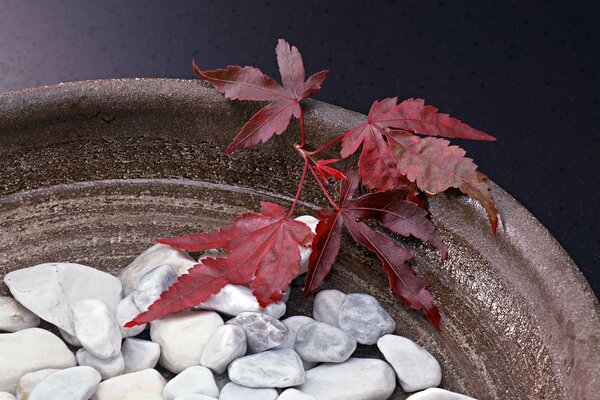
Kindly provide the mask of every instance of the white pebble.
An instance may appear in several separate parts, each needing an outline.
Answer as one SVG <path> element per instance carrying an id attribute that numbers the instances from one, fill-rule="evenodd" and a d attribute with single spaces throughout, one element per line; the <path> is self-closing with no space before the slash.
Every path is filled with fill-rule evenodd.
<path id="1" fill-rule="evenodd" d="M 174 399 L 177 400 L 218 400 L 217 398 L 203 395 L 199 394 L 185 394 Z"/>
<path id="2" fill-rule="evenodd" d="M 288 329 L 286 337 L 283 342 L 279 345 L 274 348 L 278 349 L 285 348 L 294 349 L 296 338 L 296 334 L 298 329 L 302 326 L 309 323 L 315 322 L 315 320 L 311 318 L 306 316 L 299 315 L 297 316 L 291 316 L 281 321 Z"/>
<path id="3" fill-rule="evenodd" d="M 222 390 L 220 394 L 219 400 L 276 400 L 278 396 L 278 392 L 272 388 L 250 388 L 238 385 L 234 383 L 228 383 Z"/>
<path id="4" fill-rule="evenodd" d="M 391 364 L 395 371 L 399 382 L 405 392 L 413 392 L 437 386 L 441 383 L 442 375 L 441 367 L 435 358 L 426 350 L 411 340 L 405 337 L 387 334 L 378 340 L 377 345 L 387 361 Z"/>
<path id="5" fill-rule="evenodd" d="M 124 325 L 132 320 L 141 313 L 140 309 L 138 308 L 133 299 L 133 294 L 131 294 L 126 297 L 122 299 L 117 307 L 116 314 L 116 319 L 120 329 L 122 338 L 125 338 L 135 336 L 141 333 L 146 328 L 147 324 L 131 327 L 133 328 L 125 328 Z"/>
<path id="6" fill-rule="evenodd" d="M 201 357 L 200 364 L 209 368 L 214 372 L 218 374 L 224 373 L 231 362 L 245 354 L 247 349 L 246 335 L 241 327 L 229 324 L 221 326 L 213 333 L 204 350 Z"/>
<path id="7" fill-rule="evenodd" d="M 312 248 L 309 246 L 298 245 L 301 257 L 300 266 L 300 271 L 296 276 L 300 275 L 308 271 L 308 263 L 310 255 L 312 252 Z M 310 228 L 313 233 L 316 233 L 316 227 L 319 221 L 318 219 L 312 216 L 308 215 L 303 215 L 294 219 L 304 223 Z"/>
<path id="8" fill-rule="evenodd" d="M 236 316 L 244 312 L 255 312 L 269 315 L 277 319 L 284 315 L 286 311 L 286 305 L 284 301 L 273 303 L 264 308 L 260 306 L 256 298 L 253 294 L 251 289 L 242 285 L 227 284 L 217 293 L 213 295 L 207 300 L 194 307 L 198 309 L 213 310 L 231 316 Z"/>
<path id="9" fill-rule="evenodd" d="M 298 330 L 296 335 L 295 350 L 304 361 L 313 362 L 332 362 L 337 363 L 345 361 L 351 356 L 356 349 L 357 343 L 355 339 L 347 335 L 345 332 L 338 328 L 322 322 L 314 322 L 301 326 Z"/>
<path id="10" fill-rule="evenodd" d="M 88 400 L 96 390 L 101 380 L 100 374 L 93 368 L 86 366 L 80 366 L 57 371 L 49 375 L 37 385 L 32 391 L 28 400 L 47 400 L 51 399 L 72 400 Z"/>
<path id="11" fill-rule="evenodd" d="M 226 323 L 239 326 L 243 329 L 246 335 L 248 350 L 253 353 L 261 352 L 275 347 L 284 342 L 287 334 L 287 327 L 276 319 L 268 315 L 251 312 L 245 312 L 230 320 Z"/>
<path id="12" fill-rule="evenodd" d="M 326 323 L 333 326 L 338 327 L 338 318 L 339 310 L 342 304 L 346 294 L 338 290 L 331 289 L 329 290 L 323 290 L 318 293 L 315 298 L 313 308 L 313 318 L 317 321 Z"/>
<path id="13" fill-rule="evenodd" d="M 60 334 L 64 341 L 71 345 L 75 347 L 82 347 L 81 343 L 80 342 L 77 338 L 76 336 L 72 335 L 65 331 L 59 328 L 58 329 Z"/>
<path id="14" fill-rule="evenodd" d="M 309 394 L 307 394 L 303 393 L 296 389 L 290 388 L 281 393 L 277 400 L 317 400 L 317 398 Z"/>
<path id="15" fill-rule="evenodd" d="M 72 306 L 73 324 L 75 335 L 83 347 L 99 358 L 108 359 L 118 355 L 121 347 L 121 334 L 119 326 L 114 317 L 114 313 L 111 312 L 106 304 L 100 300 L 94 299 L 89 299 L 77 302 Z"/>
<path id="16" fill-rule="evenodd" d="M 198 365 L 205 347 L 216 329 L 224 324 L 222 319 L 216 312 L 208 311 L 185 311 L 167 316 L 152 322 L 150 333 L 152 340 L 160 345 L 161 349 L 160 363 L 171 372 L 178 373 L 191 366 Z"/>
<path id="17" fill-rule="evenodd" d="M 355 293 L 346 295 L 339 310 L 338 319 L 338 326 L 350 336 L 354 337 L 360 344 L 371 345 L 375 344 L 380 337 L 384 335 L 395 331 L 395 322 L 380 304 L 378 300 L 371 295 L 359 293 Z"/>
<path id="18" fill-rule="evenodd" d="M 27 373 L 49 368 L 63 369 L 76 366 L 76 358 L 61 339 L 48 331 L 38 328 L 30 328 L 13 333 L 0 334 L 0 380 L 0 391 L 15 393 L 18 380 Z"/>
<path id="19" fill-rule="evenodd" d="M 474 398 L 470 397 L 457 393 L 437 388 L 429 388 L 429 389 L 416 393 L 408 397 L 407 400 L 477 400 Z"/>
<path id="20" fill-rule="evenodd" d="M 117 356 L 107 359 L 102 359 L 95 356 L 84 348 L 83 348 L 76 351 L 76 356 L 79 366 L 88 366 L 93 368 L 100 373 L 102 380 L 105 380 L 123 374 L 124 370 L 124 361 L 123 356 L 120 352 Z"/>
<path id="21" fill-rule="evenodd" d="M 161 294 L 177 281 L 178 277 L 177 271 L 170 265 L 166 264 L 154 268 L 142 276 L 139 280 L 135 290 L 133 293 L 133 300 L 138 309 L 145 312 L 154 302 L 160 298 Z"/>
<path id="22" fill-rule="evenodd" d="M 126 338 L 122 345 L 122 353 L 124 361 L 124 373 L 131 373 L 146 369 L 154 368 L 158 362 L 160 355 L 160 344 L 151 341 L 134 338 Z"/>
<path id="23" fill-rule="evenodd" d="M 174 400 L 179 396 L 187 394 L 200 394 L 208 396 L 217 397 L 219 396 L 219 391 L 212 373 L 208 368 L 200 366 L 194 366 L 186 369 L 180 373 L 170 381 L 166 385 L 163 392 L 163 396 L 164 400 Z"/>
<path id="24" fill-rule="evenodd" d="M 59 371 L 59 369 L 44 369 L 28 373 L 24 375 L 19 381 L 17 385 L 16 391 L 16 395 L 18 400 L 27 400 L 30 394 L 37 384 L 38 384 L 48 376 L 54 372 Z"/>
<path id="25" fill-rule="evenodd" d="M 11 393 L 5 392 L 0 392 L 0 400 L 16 400 L 15 395 L 14 397 Z"/>
<path id="26" fill-rule="evenodd" d="M 112 378 L 100 383 L 96 392 L 90 400 L 116 400 L 120 399 L 127 400 L 162 400 L 162 393 L 166 382 L 159 372 L 153 369 L 148 369 L 128 374 Z"/>
<path id="27" fill-rule="evenodd" d="M 38 326 L 41 320 L 37 316 L 17 302 L 16 300 L 10 297 L 0 296 L 0 331 L 13 332 Z"/>
<path id="28" fill-rule="evenodd" d="M 280 388 L 295 386 L 303 383 L 305 378 L 305 373 L 301 359 L 293 350 L 287 349 L 271 350 L 260 353 L 247 356 L 234 360 L 230 365 L 228 370 L 231 381 L 239 385 L 248 387 L 261 388 L 269 387 Z"/>

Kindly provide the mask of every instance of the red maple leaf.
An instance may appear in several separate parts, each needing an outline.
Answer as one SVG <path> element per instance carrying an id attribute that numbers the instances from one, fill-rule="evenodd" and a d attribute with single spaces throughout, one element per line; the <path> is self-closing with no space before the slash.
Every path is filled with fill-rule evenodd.
<path id="1" fill-rule="evenodd" d="M 346 228 L 355 241 L 372 252 L 381 260 L 383 270 L 388 276 L 392 293 L 403 300 L 407 305 L 415 309 L 422 310 L 438 329 L 440 324 L 440 314 L 433 302 L 433 295 L 426 289 L 428 282 L 416 276 L 407 262 L 413 255 L 393 239 L 373 229 L 363 221 L 367 219 L 374 219 L 390 230 L 404 236 L 413 236 L 430 243 L 439 250 L 444 258 L 447 253 L 447 249 L 430 221 L 426 218 L 427 212 L 411 201 L 403 200 L 407 193 L 401 190 L 372 193 L 354 198 L 361 179 L 353 169 L 341 183 L 340 206 L 334 210 L 322 210 L 318 212 L 319 222 L 316 229 L 316 235 L 312 243 L 312 252 L 309 258 L 308 273 L 305 285 L 305 295 L 309 294 L 318 288 L 333 266 L 340 248 L 342 228 Z"/>
<path id="2" fill-rule="evenodd" d="M 283 86 L 256 68 L 252 67 L 229 66 L 225 69 L 202 71 L 193 61 L 193 68 L 196 75 L 209 82 L 228 99 L 266 101 L 270 102 L 249 119 L 226 149 L 227 153 L 268 141 L 274 135 L 283 133 L 287 128 L 292 117 L 300 118 L 302 112 L 300 101 L 319 92 L 322 84 L 327 75 L 328 71 L 324 70 L 314 74 L 305 81 L 305 70 L 301 55 L 297 48 L 288 44 L 285 40 L 280 39 L 276 48 L 277 60 Z"/>
<path id="3" fill-rule="evenodd" d="M 493 198 L 484 175 L 479 172 L 472 159 L 465 157 L 465 151 L 457 146 L 450 146 L 448 141 L 438 138 L 420 138 L 412 133 L 477 140 L 496 140 L 492 136 L 473 128 L 446 114 L 438 113 L 436 108 L 425 105 L 422 99 L 408 99 L 397 105 L 397 97 L 373 102 L 367 121 L 347 131 L 342 142 L 341 155 L 344 159 L 356 152 L 362 144 L 358 165 L 363 184 L 368 188 L 383 191 L 394 188 L 407 188 L 407 182 L 415 182 L 419 189 L 429 194 L 437 194 L 451 187 L 459 189 L 482 204 L 488 215 L 493 232 L 496 231 L 498 220 Z"/>
<path id="4" fill-rule="evenodd" d="M 192 307 L 206 300 L 212 295 L 218 292 L 227 284 L 249 284 L 262 307 L 281 299 L 290 282 L 300 269 L 300 253 L 297 245 L 307 245 L 311 243 L 313 235 L 309 227 L 303 223 L 286 216 L 286 210 L 277 204 L 261 201 L 261 212 L 244 214 L 237 217 L 231 225 L 214 231 L 189 235 L 183 237 L 157 240 L 158 242 L 189 251 L 200 251 L 222 247 L 226 252 L 223 257 L 205 259 L 178 278 L 177 282 L 167 289 L 156 302 L 125 326 L 129 327 L 144 324 L 160 317 Z"/>
<path id="5" fill-rule="evenodd" d="M 329 159 L 323 160 L 319 159 L 315 166 L 315 170 L 324 181 L 328 184 L 330 184 L 326 176 L 330 176 L 336 179 L 340 180 L 345 178 L 345 175 L 340 171 L 335 168 L 328 166 L 340 160 L 336 159 Z"/>

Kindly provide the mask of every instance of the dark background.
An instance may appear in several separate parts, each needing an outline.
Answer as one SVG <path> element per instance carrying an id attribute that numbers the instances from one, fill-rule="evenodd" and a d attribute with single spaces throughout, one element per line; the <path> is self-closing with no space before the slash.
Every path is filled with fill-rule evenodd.
<path id="1" fill-rule="evenodd" d="M 425 98 L 429 103 L 499 138 L 496 143 L 457 142 L 468 150 L 482 170 L 532 212 L 557 238 L 588 278 L 597 295 L 600 291 L 600 241 L 597 228 L 600 221 L 599 181 L 600 165 L 600 110 L 599 101 L 600 39 L 600 2 L 503 1 L 362 1 L 299 1 L 295 2 L 221 1 L 14 1 L 0 1 L 0 92 L 66 81 L 120 77 L 156 77 L 193 78 L 190 62 L 193 56 L 203 68 L 216 68 L 229 64 L 254 65 L 273 76 L 277 71 L 273 50 L 278 37 L 283 37 L 301 49 L 309 73 L 325 68 L 331 72 L 318 98 L 366 114 L 373 100 L 390 96 Z"/>

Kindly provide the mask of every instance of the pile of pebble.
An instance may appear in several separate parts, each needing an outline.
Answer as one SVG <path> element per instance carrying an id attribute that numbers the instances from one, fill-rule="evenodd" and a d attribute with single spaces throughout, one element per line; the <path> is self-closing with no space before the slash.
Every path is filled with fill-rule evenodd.
<path id="1" fill-rule="evenodd" d="M 140 255 L 116 277 L 83 265 L 66 263 L 43 264 L 9 273 L 3 280 L 14 297 L 0 297 L 0 330 L 12 333 L 0 333 L 0 400 L 259 400 L 386 400 L 393 394 L 397 380 L 405 392 L 417 392 L 409 400 L 467 400 L 472 398 L 437 388 L 442 378 L 440 365 L 430 353 L 409 339 L 394 335 L 395 322 L 375 298 L 367 294 L 345 294 L 336 290 L 323 290 L 316 295 L 312 317 L 298 315 L 279 320 L 286 312 L 285 300 L 262 309 L 247 286 L 231 285 L 193 309 L 162 318 L 149 324 L 149 341 L 145 326 L 126 329 L 121 327 L 154 302 L 165 289 L 197 262 L 186 253 L 163 245 L 155 245 Z M 358 345 L 377 345 L 386 361 L 352 357 Z M 48 330 L 38 328 L 41 319 L 57 327 L 61 338 Z M 175 376 L 167 382 L 156 368 L 158 364 Z M 303 249 L 303 268 L 310 252 Z"/>

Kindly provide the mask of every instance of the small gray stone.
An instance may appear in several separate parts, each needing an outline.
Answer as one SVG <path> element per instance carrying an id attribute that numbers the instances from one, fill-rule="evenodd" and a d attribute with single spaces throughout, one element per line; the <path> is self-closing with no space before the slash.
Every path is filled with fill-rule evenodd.
<path id="1" fill-rule="evenodd" d="M 31 393 L 28 400 L 46 400 L 50 399 L 73 400 L 88 400 L 95 392 L 101 380 L 100 373 L 88 366 L 79 366 L 58 371 L 53 373 L 48 376 L 37 385 L 35 387 Z"/>
<path id="2" fill-rule="evenodd" d="M 283 343 L 287 334 L 287 327 L 282 323 L 276 319 L 268 315 L 259 313 L 249 312 L 245 312 L 230 320 L 226 323 L 239 326 L 244 330 L 247 340 L 248 350 L 253 353 L 258 353 L 275 347 Z"/>
<path id="3" fill-rule="evenodd" d="M 349 336 L 343 330 L 321 322 L 313 322 L 300 327 L 297 332 L 295 346 L 295 350 L 304 361 L 315 362 L 326 362 L 339 363 L 347 360 L 356 349 L 357 343 L 355 339 Z"/>
<path id="4" fill-rule="evenodd" d="M 437 386 L 441 383 L 442 375 L 441 367 L 435 358 L 426 350 L 411 340 L 405 337 L 388 334 L 382 337 L 378 340 L 377 345 L 387 361 L 391 364 L 395 371 L 399 382 L 405 392 L 413 392 Z"/>
<path id="5" fill-rule="evenodd" d="M 313 318 L 317 321 L 326 323 L 332 326 L 338 327 L 338 318 L 339 310 L 346 296 L 346 294 L 338 290 L 331 289 L 329 290 L 323 290 L 318 293 L 315 298 L 313 308 Z"/>
<path id="6" fill-rule="evenodd" d="M 231 362 L 236 359 L 242 356 L 246 353 L 247 347 L 246 336 L 243 329 L 237 325 L 229 324 L 221 326 L 213 333 L 204 350 L 201 357 L 200 364 L 211 369 L 215 373 L 220 374 L 224 373 Z"/>
<path id="7" fill-rule="evenodd" d="M 213 310 L 231 316 L 236 316 L 244 312 L 255 312 L 269 315 L 277 319 L 284 315 L 286 311 L 286 305 L 284 301 L 273 303 L 264 308 L 260 306 L 251 289 L 242 285 L 227 284 L 217 293 L 213 295 L 207 300 L 195 307 L 195 309 L 200 309 Z"/>
<path id="8" fill-rule="evenodd" d="M 5 392 L 0 392 L 0 400 L 16 400 L 16 399 L 11 393 Z"/>
<path id="9" fill-rule="evenodd" d="M 133 338 L 126 338 L 122 345 L 122 353 L 124 361 L 124 373 L 130 373 L 155 367 L 160 357 L 160 344 L 151 341 Z"/>
<path id="10" fill-rule="evenodd" d="M 429 389 L 416 393 L 408 397 L 406 400 L 477 400 L 474 398 L 470 397 L 457 393 L 437 388 L 429 388 Z"/>
<path id="11" fill-rule="evenodd" d="M 27 400 L 30 394 L 35 387 L 36 386 L 49 375 L 60 370 L 58 369 L 44 369 L 28 373 L 22 376 L 17 385 L 16 391 L 17 399 L 20 400 Z"/>
<path id="12" fill-rule="evenodd" d="M 122 355 L 120 352 L 117 356 L 107 359 L 102 359 L 95 356 L 87 350 L 82 348 L 76 352 L 76 357 L 80 366 L 88 366 L 93 368 L 101 374 L 102 380 L 105 380 L 120 375 L 124 372 L 124 360 Z"/>
<path id="13" fill-rule="evenodd" d="M 126 297 L 122 299 L 117 307 L 116 314 L 116 319 L 120 329 L 122 338 L 125 338 L 135 336 L 141 333 L 146 328 L 147 324 L 137 326 L 130 328 L 125 328 L 124 325 L 132 320 L 141 313 L 140 309 L 136 305 L 133 298 L 133 294 L 131 294 Z"/>
<path id="14" fill-rule="evenodd" d="M 303 393 L 296 389 L 290 388 L 281 393 L 277 400 L 317 400 L 317 398 L 309 394 L 307 394 Z"/>
<path id="15" fill-rule="evenodd" d="M 213 397 L 219 397 L 219 391 L 212 373 L 208 368 L 200 366 L 193 366 L 184 370 L 167 383 L 163 392 L 163 400 L 174 400 L 179 396 L 187 394 L 200 394 Z"/>
<path id="16" fill-rule="evenodd" d="M 345 362 L 338 364 L 322 364 L 306 372 L 306 379 L 304 384 L 296 388 L 302 392 L 313 395 L 320 400 L 386 400 L 392 395 L 396 386 L 394 370 L 386 362 L 376 359 L 365 359 L 351 358 Z"/>
<path id="17" fill-rule="evenodd" d="M 269 387 L 282 388 L 298 385 L 303 383 L 305 378 L 305 372 L 300 358 L 293 350 L 287 349 L 281 349 L 279 350 L 271 350 L 260 353 L 239 358 L 231 363 L 228 370 L 231 381 L 242 386 L 258 388 L 265 388 Z"/>
<path id="18" fill-rule="evenodd" d="M 346 296 L 339 310 L 338 321 L 339 327 L 349 335 L 355 338 L 360 344 L 371 345 L 376 343 L 378 339 L 384 335 L 395 331 L 395 323 L 393 319 L 373 296 L 367 294 L 353 293 Z"/>
<path id="19" fill-rule="evenodd" d="M 177 271 L 170 265 L 165 264 L 155 267 L 149 271 L 140 278 L 133 294 L 133 299 L 135 304 L 140 311 L 146 311 L 158 298 L 159 300 L 161 294 L 177 281 L 178 277 Z"/>
<path id="20" fill-rule="evenodd" d="M 294 349 L 296 338 L 296 333 L 298 329 L 302 326 L 306 324 L 316 322 L 312 318 L 305 316 L 300 315 L 289 317 L 281 321 L 288 329 L 286 337 L 283 343 L 282 343 L 274 348 L 278 349 L 285 348 Z"/>
<path id="21" fill-rule="evenodd" d="M 250 388 L 238 385 L 234 383 L 228 383 L 222 390 L 220 394 L 219 400 L 276 400 L 278 396 L 278 392 L 274 389 L 270 388 Z"/>
<path id="22" fill-rule="evenodd" d="M 37 316 L 17 302 L 16 300 L 10 297 L 0 296 L 0 331 L 13 332 L 38 326 L 40 324 L 40 320 Z"/>
<path id="23" fill-rule="evenodd" d="M 75 335 L 84 348 L 91 352 L 95 357 L 106 359 L 114 357 L 119 354 L 121 346 L 121 333 L 118 325 L 114 317 L 114 313 L 110 311 L 107 305 L 103 301 L 95 299 L 86 299 L 78 302 L 72 305 L 73 324 Z"/>

